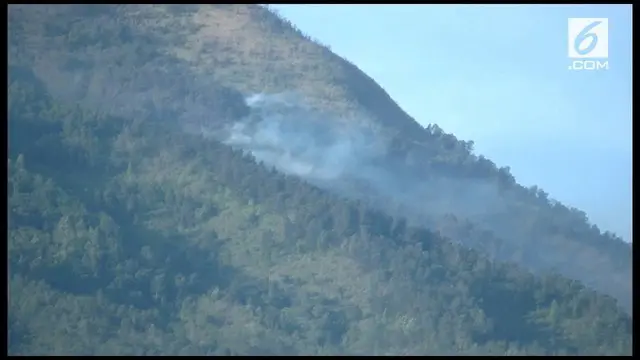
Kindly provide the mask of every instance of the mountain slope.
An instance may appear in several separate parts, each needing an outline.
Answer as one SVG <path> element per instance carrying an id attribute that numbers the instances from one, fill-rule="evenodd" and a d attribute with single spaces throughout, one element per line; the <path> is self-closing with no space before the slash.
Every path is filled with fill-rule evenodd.
<path id="1" fill-rule="evenodd" d="M 627 310 L 631 308 L 631 253 L 629 245 L 589 224 L 585 214 L 552 201 L 540 188 L 525 189 L 517 184 L 506 168 L 499 169 L 489 160 L 472 154 L 472 144 L 458 140 L 434 126 L 424 129 L 399 108 L 379 86 L 355 67 L 309 39 L 263 7 L 253 5 L 117 6 L 74 5 L 70 6 L 11 6 L 9 10 L 9 61 L 11 65 L 31 69 L 44 83 L 54 98 L 64 104 L 78 104 L 101 113 L 140 119 L 176 121 L 189 132 L 215 131 L 249 113 L 242 97 L 252 93 L 297 92 L 313 109 L 328 115 L 337 127 L 353 123 L 369 128 L 386 144 L 386 153 L 373 160 L 387 172 L 404 174 L 403 179 L 394 178 L 394 183 L 411 181 L 409 199 L 420 199 L 418 204 L 399 199 L 388 187 L 379 189 L 374 195 L 350 185 L 352 197 L 380 206 L 395 201 L 404 209 L 390 211 L 408 217 L 412 223 L 428 226 L 468 246 L 480 249 L 497 260 L 517 262 L 533 272 L 555 271 L 617 298 Z"/>
<path id="2" fill-rule="evenodd" d="M 196 134 L 185 133 L 173 122 L 121 118 L 58 103 L 49 97 L 43 83 L 27 69 L 11 67 L 9 94 L 9 353 L 31 355 L 245 355 L 524 354 L 631 354 L 631 318 L 617 308 L 614 299 L 595 293 L 576 282 L 556 276 L 536 278 L 514 266 L 494 264 L 430 231 L 408 226 L 403 218 L 393 218 L 358 203 L 342 200 L 304 182 L 256 164 L 249 156 Z"/>

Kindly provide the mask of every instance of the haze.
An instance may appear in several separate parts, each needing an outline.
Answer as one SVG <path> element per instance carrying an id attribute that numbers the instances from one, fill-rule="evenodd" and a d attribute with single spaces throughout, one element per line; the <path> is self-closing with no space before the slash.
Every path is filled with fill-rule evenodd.
<path id="1" fill-rule="evenodd" d="M 601 229 L 613 231 L 630 242 L 631 234 L 631 5 L 553 6 L 380 6 L 278 5 L 273 7 L 303 31 L 354 63 L 383 86 L 400 106 L 422 124 L 436 123 L 462 140 L 474 140 L 477 153 L 486 155 L 500 166 L 509 166 L 519 182 L 526 186 L 537 185 L 565 204 L 584 210 Z M 566 29 L 568 17 L 609 17 L 609 70 L 601 72 L 572 72 L 567 70 Z"/>

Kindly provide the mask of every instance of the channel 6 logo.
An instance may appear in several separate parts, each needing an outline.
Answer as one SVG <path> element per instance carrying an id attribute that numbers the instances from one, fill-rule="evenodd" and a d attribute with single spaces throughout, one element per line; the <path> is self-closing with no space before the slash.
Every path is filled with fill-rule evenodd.
<path id="1" fill-rule="evenodd" d="M 608 18 L 568 18 L 568 56 L 572 61 L 569 70 L 593 70 L 608 69 L 608 31 Z"/>

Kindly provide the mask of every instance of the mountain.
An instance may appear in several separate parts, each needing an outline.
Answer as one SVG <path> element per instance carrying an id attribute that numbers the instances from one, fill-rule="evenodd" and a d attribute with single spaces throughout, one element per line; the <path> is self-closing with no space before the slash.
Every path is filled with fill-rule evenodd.
<path id="1" fill-rule="evenodd" d="M 631 301 L 630 246 L 588 224 L 582 213 L 546 199 L 543 191 L 519 187 L 505 169 L 498 169 L 488 160 L 472 154 L 472 144 L 459 141 L 434 126 L 424 129 L 406 115 L 375 82 L 327 49 L 305 37 L 267 8 L 253 5 L 124 5 L 20 6 L 9 6 L 9 349 L 12 354 L 248 355 L 274 354 L 631 354 L 631 319 L 612 296 L 629 309 Z"/>

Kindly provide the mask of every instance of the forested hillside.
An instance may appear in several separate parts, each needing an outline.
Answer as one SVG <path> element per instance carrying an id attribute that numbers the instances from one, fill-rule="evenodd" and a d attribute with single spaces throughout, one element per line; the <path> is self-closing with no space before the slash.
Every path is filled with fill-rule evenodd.
<path id="1" fill-rule="evenodd" d="M 473 250 L 466 249 L 427 229 L 410 227 L 402 217 L 392 217 L 357 202 L 341 199 L 306 183 L 256 163 L 250 156 L 197 134 L 180 131 L 179 123 L 150 116 L 133 118 L 110 115 L 78 106 L 69 106 L 52 99 L 45 86 L 29 69 L 12 66 L 9 70 L 9 353 L 59 355 L 277 355 L 493 354 L 500 355 L 551 354 L 631 354 L 631 320 L 609 296 L 600 295 L 577 282 L 557 276 L 534 277 L 516 266 L 492 263 Z M 223 118 L 232 111 L 247 111 L 233 101 L 235 96 L 231 90 L 218 110 L 210 112 L 212 119 Z"/>
<path id="2" fill-rule="evenodd" d="M 535 273 L 557 272 L 616 298 L 627 311 L 631 311 L 631 247 L 619 238 L 588 222 L 586 214 L 553 201 L 542 189 L 520 187 L 507 168 L 499 168 L 489 160 L 473 153 L 473 143 L 460 141 L 434 124 L 425 129 L 403 112 L 375 82 L 356 67 L 298 31 L 290 23 L 261 5 L 11 5 L 9 9 L 9 64 L 35 72 L 56 102 L 72 107 L 78 106 L 105 116 L 173 121 L 189 133 L 217 132 L 223 125 L 248 115 L 243 97 L 256 93 L 275 94 L 293 91 L 306 101 L 312 110 L 326 115 L 337 128 L 357 123 L 373 132 L 386 149 L 373 160 L 388 174 L 402 174 L 388 180 L 394 185 L 371 191 L 360 182 L 342 178 L 341 186 L 351 189 L 348 195 L 378 209 L 405 217 L 413 224 L 437 230 L 455 241 L 476 249 L 496 260 L 514 262 Z M 400 185 L 414 192 L 403 194 L 405 201 L 391 190 Z M 400 203 L 395 209 L 386 208 L 388 203 Z"/>

